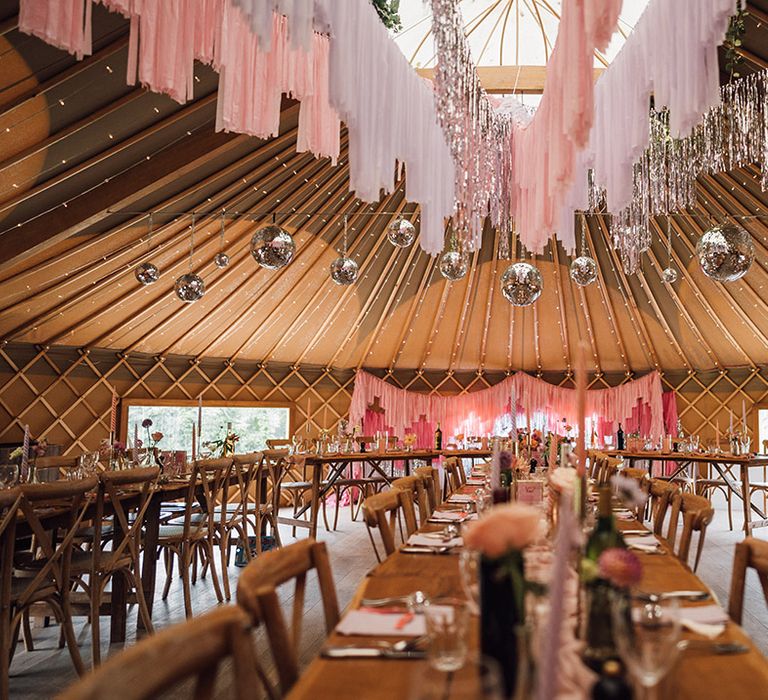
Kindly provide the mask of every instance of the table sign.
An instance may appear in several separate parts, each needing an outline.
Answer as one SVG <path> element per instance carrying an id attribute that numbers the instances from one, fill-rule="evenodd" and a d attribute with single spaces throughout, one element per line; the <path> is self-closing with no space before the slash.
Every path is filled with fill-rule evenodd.
<path id="1" fill-rule="evenodd" d="M 520 502 L 534 505 L 542 502 L 544 493 L 544 482 L 539 480 L 517 480 L 517 501 Z"/>

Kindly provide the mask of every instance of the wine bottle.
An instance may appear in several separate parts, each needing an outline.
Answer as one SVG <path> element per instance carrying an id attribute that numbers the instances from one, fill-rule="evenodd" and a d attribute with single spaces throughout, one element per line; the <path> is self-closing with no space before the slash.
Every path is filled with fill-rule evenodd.
<path id="1" fill-rule="evenodd" d="M 435 450 L 442 450 L 442 432 L 440 427 L 440 423 L 438 421 L 437 426 L 434 435 L 434 446 Z"/>
<path id="2" fill-rule="evenodd" d="M 585 586 L 586 609 L 586 627 L 585 636 L 587 645 L 584 652 L 584 661 L 592 669 L 599 672 L 605 662 L 616 657 L 616 652 L 612 629 L 611 606 L 612 587 L 610 582 L 598 576 Z M 595 528 L 588 540 L 585 550 L 585 558 L 596 565 L 601 554 L 607 549 L 626 546 L 622 536 L 616 527 L 611 508 L 612 493 L 610 487 L 602 487 L 599 493 L 599 505 L 598 516 Z"/>
<path id="3" fill-rule="evenodd" d="M 601 676 L 593 687 L 591 696 L 593 700 L 632 700 L 633 696 L 632 687 L 627 681 L 622 672 L 621 664 L 617 661 L 613 660 L 609 660 L 603 665 Z"/>
<path id="4" fill-rule="evenodd" d="M 617 450 L 625 450 L 625 443 L 624 432 L 620 422 L 619 425 L 616 437 L 617 437 Z"/>

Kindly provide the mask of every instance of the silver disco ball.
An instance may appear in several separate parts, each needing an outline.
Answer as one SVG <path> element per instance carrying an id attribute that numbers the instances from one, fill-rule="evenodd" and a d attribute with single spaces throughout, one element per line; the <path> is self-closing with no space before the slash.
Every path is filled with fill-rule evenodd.
<path id="1" fill-rule="evenodd" d="M 217 267 L 221 269 L 228 267 L 230 262 L 230 258 L 227 254 L 223 252 L 219 252 L 214 258 L 214 262 Z"/>
<path id="2" fill-rule="evenodd" d="M 581 255 L 573 260 L 570 267 L 570 277 L 578 286 L 585 287 L 593 283 L 597 277 L 597 264 L 595 260 L 589 256 Z"/>
<path id="3" fill-rule="evenodd" d="M 333 282 L 339 285 L 351 285 L 357 280 L 359 272 L 359 266 L 355 261 L 348 257 L 343 256 L 334 260 L 330 266 L 330 275 Z"/>
<path id="4" fill-rule="evenodd" d="M 509 266 L 502 276 L 501 281 L 501 291 L 504 297 L 515 306 L 523 307 L 533 304 L 541 295 L 543 287 L 543 279 L 539 270 L 531 264 L 526 262 L 518 262 Z"/>
<path id="5" fill-rule="evenodd" d="M 290 234 L 277 225 L 274 224 L 258 229 L 251 239 L 251 254 L 261 267 L 272 270 L 276 270 L 286 266 L 291 262 L 295 254 L 295 242 Z"/>
<path id="6" fill-rule="evenodd" d="M 387 236 L 389 241 L 395 246 L 403 248 L 410 246 L 415 239 L 416 231 L 414 225 L 408 220 L 399 217 L 389 224 Z"/>
<path id="7" fill-rule="evenodd" d="M 181 276 L 176 280 L 174 289 L 178 298 L 185 302 L 190 303 L 194 302 L 202 298 L 205 292 L 205 285 L 203 279 L 195 273 L 188 273 Z"/>
<path id="8" fill-rule="evenodd" d="M 153 264 L 149 262 L 143 262 L 135 270 L 135 276 L 138 282 L 145 286 L 155 282 L 160 278 L 160 273 L 157 267 Z"/>
<path id="9" fill-rule="evenodd" d="M 663 283 L 668 284 L 672 284 L 676 282 L 678 278 L 678 271 L 674 268 L 670 266 L 662 270 L 661 277 Z"/>
<path id="10" fill-rule="evenodd" d="M 458 281 L 466 275 L 468 268 L 468 256 L 458 251 L 447 251 L 442 254 L 439 263 L 440 271 L 443 277 L 450 281 Z"/>
<path id="11" fill-rule="evenodd" d="M 716 281 L 723 282 L 730 282 L 738 280 L 745 275 L 752 265 L 755 253 L 754 244 L 749 233 L 742 227 L 732 222 L 728 222 L 712 228 L 704 233 L 697 243 L 697 253 L 700 265 L 704 274 Z"/>

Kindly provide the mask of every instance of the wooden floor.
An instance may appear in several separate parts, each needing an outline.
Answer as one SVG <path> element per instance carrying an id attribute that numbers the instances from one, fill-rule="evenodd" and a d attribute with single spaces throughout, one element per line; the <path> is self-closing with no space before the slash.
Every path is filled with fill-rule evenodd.
<path id="1" fill-rule="evenodd" d="M 20 645 L 11 668 L 11 699 L 51 698 L 76 678 L 67 651 L 57 649 L 58 627 L 33 629 L 36 651 L 26 653 Z M 320 531 L 320 538 L 328 543 L 341 608 L 347 605 L 360 581 L 376 562 L 364 525 L 350 520 L 348 513 L 343 512 L 336 532 Z M 729 532 L 724 508 L 719 506 L 715 520 L 708 533 L 699 574 L 712 589 L 723 605 L 727 603 L 734 544 L 742 538 L 742 531 Z M 301 664 L 306 665 L 316 654 L 325 635 L 320 602 L 315 581 L 310 579 L 308 587 L 301 650 Z M 757 579 L 752 572 L 748 578 L 744 622 L 745 628 L 762 650 L 768 654 L 768 615 Z M 175 579 L 168 600 L 154 602 L 154 619 L 157 629 L 185 620 L 180 583 Z M 203 580 L 193 587 L 193 609 L 197 614 L 217 605 L 210 582 Z M 90 660 L 90 631 L 84 620 L 76 620 L 76 628 L 85 664 Z M 272 666 L 262 632 L 257 632 L 255 641 L 265 667 L 272 671 Z M 218 690 L 220 697 L 231 697 L 228 691 L 229 675 L 225 667 L 222 671 Z M 136 610 L 129 614 L 129 643 L 135 641 Z M 231 566 L 228 573 L 234 595 L 240 569 Z M 182 688 L 169 697 L 178 698 L 190 697 L 190 688 Z M 108 619 L 102 620 L 102 640 L 108 640 Z M 104 643 L 101 655 L 116 653 L 122 646 L 110 648 Z M 292 541 L 288 527 L 281 531 L 285 542 Z M 282 593 L 284 601 L 290 600 L 293 592 L 285 589 Z M 164 580 L 161 574 L 158 581 L 158 591 L 162 590 Z M 768 538 L 768 530 L 757 530 L 758 535 Z M 742 521 L 734 512 L 735 527 Z M 299 538 L 305 534 L 298 530 Z"/>

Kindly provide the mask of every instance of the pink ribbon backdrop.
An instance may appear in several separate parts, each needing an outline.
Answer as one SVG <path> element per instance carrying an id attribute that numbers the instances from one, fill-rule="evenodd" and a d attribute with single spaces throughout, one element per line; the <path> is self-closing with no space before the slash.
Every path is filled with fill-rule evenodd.
<path id="1" fill-rule="evenodd" d="M 507 432 L 515 426 L 563 433 L 563 419 L 571 426 L 576 426 L 576 390 L 556 386 L 520 372 L 487 389 L 455 396 L 430 395 L 401 389 L 364 371 L 358 371 L 349 412 L 351 425 L 361 425 L 365 434 L 387 431 L 400 437 L 409 432 L 417 434 L 417 447 L 426 448 L 431 446 L 433 433 L 439 420 L 446 442 L 456 435 L 486 435 Z M 635 432 L 655 438 L 673 430 L 677 421 L 677 411 L 673 393 L 663 395 L 660 374 L 653 372 L 643 377 L 611 388 L 587 391 L 587 431 L 594 430 L 601 442 L 605 435 L 614 433 L 620 421 L 626 433 Z M 514 403 L 516 409 L 513 416 L 511 408 Z"/>

